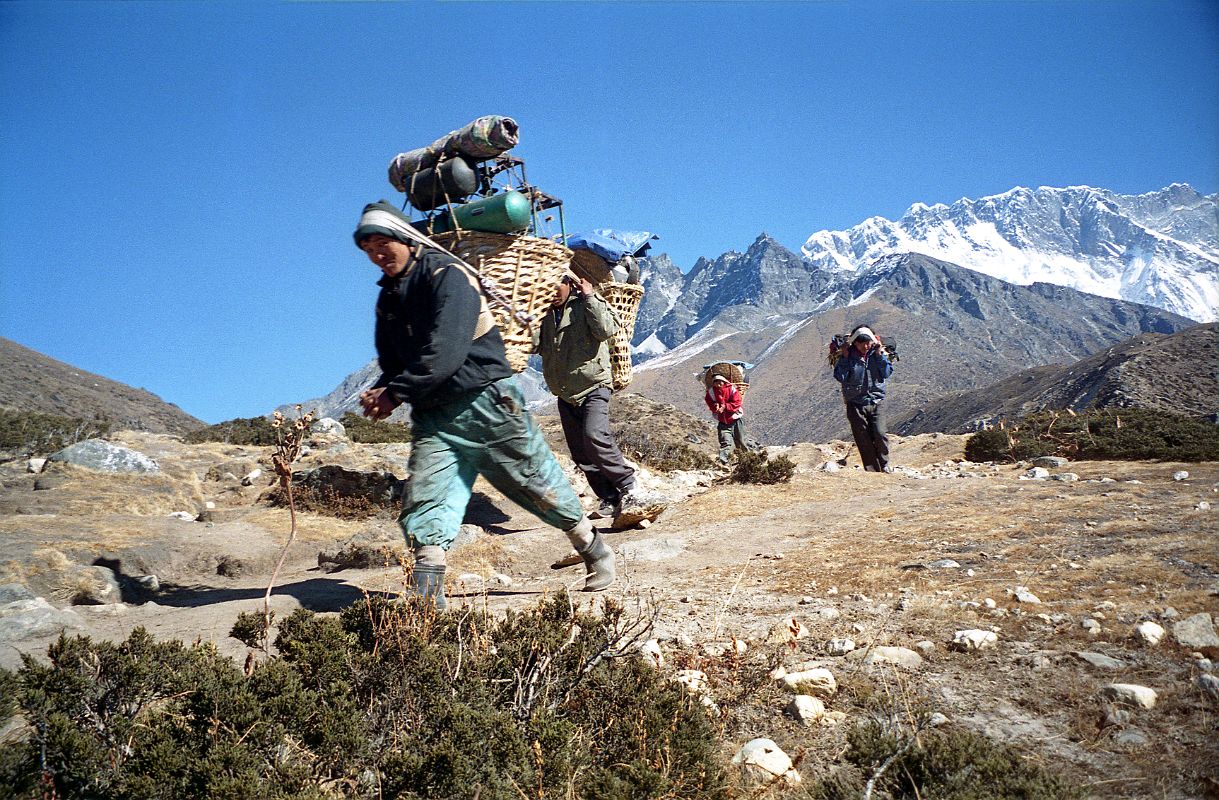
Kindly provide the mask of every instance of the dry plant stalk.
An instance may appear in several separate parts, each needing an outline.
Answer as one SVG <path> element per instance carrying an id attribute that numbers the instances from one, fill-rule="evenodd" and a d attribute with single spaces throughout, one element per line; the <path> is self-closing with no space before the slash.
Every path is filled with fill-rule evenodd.
<path id="1" fill-rule="evenodd" d="M 281 412 L 275 411 L 273 415 L 272 428 L 276 430 L 277 442 L 272 458 L 273 467 L 278 478 L 280 487 L 286 492 L 290 516 L 290 528 L 289 535 L 272 574 L 264 598 L 264 618 L 267 631 L 266 638 L 269 647 L 269 633 L 271 622 L 270 598 L 279 572 L 285 561 L 290 547 L 295 539 L 297 527 L 296 514 L 292 487 L 293 483 L 292 465 L 299 456 L 304 437 L 312 425 L 314 415 L 312 411 L 301 415 L 302 406 L 298 404 L 295 408 L 298 418 L 289 425 Z"/>

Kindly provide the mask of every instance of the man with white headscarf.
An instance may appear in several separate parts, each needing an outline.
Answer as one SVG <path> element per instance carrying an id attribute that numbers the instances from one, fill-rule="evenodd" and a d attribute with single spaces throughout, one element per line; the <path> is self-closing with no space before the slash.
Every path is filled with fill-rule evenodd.
<path id="1" fill-rule="evenodd" d="M 601 591 L 615 579 L 614 552 L 592 526 L 570 484 L 525 407 L 525 401 L 506 359 L 504 345 L 476 274 L 459 260 L 431 246 L 400 211 L 385 200 L 366 206 L 354 234 L 355 243 L 382 272 L 376 310 L 375 342 L 382 375 L 360 398 L 366 417 L 385 419 L 403 402 L 411 404 L 412 436 L 410 475 L 399 523 L 415 556 L 414 581 L 419 595 L 445 608 L 443 588 L 446 554 L 456 538 L 476 477 L 480 474 L 509 499 L 565 533 L 587 568 L 584 591 Z"/>
<path id="2" fill-rule="evenodd" d="M 888 463 L 889 447 L 885 423 L 880 406 L 885 397 L 886 381 L 893 371 L 891 362 L 879 338 L 868 327 L 858 326 L 849 336 L 847 349 L 834 365 L 834 378 L 840 382 L 848 419 L 865 471 L 892 472 Z"/>

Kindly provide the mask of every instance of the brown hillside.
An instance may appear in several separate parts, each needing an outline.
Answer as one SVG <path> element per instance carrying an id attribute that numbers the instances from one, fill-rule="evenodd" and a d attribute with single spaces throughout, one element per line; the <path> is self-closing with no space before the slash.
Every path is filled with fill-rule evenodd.
<path id="1" fill-rule="evenodd" d="M 23 411 L 32 411 L 86 419 L 103 418 L 112 421 L 115 427 L 159 433 L 180 433 L 204 426 L 203 422 L 144 389 L 138 389 L 80 369 L 41 354 L 8 339 L 0 338 L 0 405 Z"/>

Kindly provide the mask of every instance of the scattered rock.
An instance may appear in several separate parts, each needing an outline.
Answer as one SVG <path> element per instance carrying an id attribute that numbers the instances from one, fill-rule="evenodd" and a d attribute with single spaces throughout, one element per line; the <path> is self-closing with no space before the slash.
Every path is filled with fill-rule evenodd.
<path id="1" fill-rule="evenodd" d="M 1040 604 L 1042 601 L 1026 587 L 1018 586 L 1012 590 L 1012 594 L 1018 602 L 1029 604 Z"/>
<path id="2" fill-rule="evenodd" d="M 26 461 L 26 473 L 40 473 L 43 469 L 47 460 L 46 458 L 31 458 Z"/>
<path id="3" fill-rule="evenodd" d="M 912 670 L 917 669 L 922 665 L 923 659 L 917 652 L 904 647 L 886 646 L 877 646 L 867 650 L 857 650 L 848 655 L 849 658 L 861 653 L 862 663 L 866 666 L 893 665 Z"/>
<path id="4" fill-rule="evenodd" d="M 66 629 L 77 629 L 85 627 L 81 617 L 73 611 L 57 609 L 42 597 L 31 597 L 26 599 L 20 599 L 0 605 L 0 641 L 10 642 L 32 637 L 51 635 Z"/>
<path id="5" fill-rule="evenodd" d="M 1212 699 L 1219 700 L 1219 678 L 1209 673 L 1200 673 L 1195 680 L 1197 686 L 1205 691 Z"/>
<path id="6" fill-rule="evenodd" d="M 1133 708 L 1152 709 L 1157 701 L 1157 694 L 1152 688 L 1134 684 L 1115 683 L 1105 686 L 1101 691 L 1101 697 L 1118 705 Z"/>
<path id="7" fill-rule="evenodd" d="M 1057 473 L 1050 478 L 1053 480 L 1063 482 L 1075 482 L 1079 481 L 1079 475 L 1071 472 L 1064 472 L 1062 473 Z"/>
<path id="8" fill-rule="evenodd" d="M 1102 629 L 1100 622 L 1092 618 L 1086 618 L 1082 620 L 1081 625 L 1085 631 L 1090 636 L 1098 636 Z"/>
<path id="9" fill-rule="evenodd" d="M 1173 472 L 1172 479 L 1177 482 L 1187 480 L 1189 477 L 1189 472 L 1184 470 Z"/>
<path id="10" fill-rule="evenodd" d="M 101 566 L 83 567 L 76 575 L 75 595 L 71 598 L 74 605 L 104 605 L 122 602 L 122 592 L 115 573 L 111 569 Z"/>
<path id="11" fill-rule="evenodd" d="M 915 644 L 916 649 L 924 655 L 927 655 L 935 651 L 935 644 L 929 640 L 923 640 Z"/>
<path id="12" fill-rule="evenodd" d="M 848 638 L 836 638 L 828 641 L 825 646 L 825 651 L 831 655 L 844 655 L 856 649 L 856 645 L 854 641 Z"/>
<path id="13" fill-rule="evenodd" d="M 837 684 L 833 674 L 826 668 L 815 668 L 786 674 L 782 680 L 787 689 L 802 694 L 810 694 L 823 697 L 832 697 L 837 691 Z"/>
<path id="14" fill-rule="evenodd" d="M 1023 474 L 1020 477 L 1021 480 L 1043 480 L 1048 478 L 1050 473 L 1047 469 L 1040 467 L 1034 467 L 1029 469 Z"/>
<path id="15" fill-rule="evenodd" d="M 1142 729 L 1132 727 L 1123 729 L 1114 736 L 1114 743 L 1131 748 L 1139 748 L 1144 747 L 1149 744 L 1150 740 L 1147 734 Z"/>
<path id="16" fill-rule="evenodd" d="M 1125 662 L 1102 654 L 1089 651 L 1076 651 L 1071 654 L 1077 658 L 1099 669 L 1114 670 L 1122 669 L 1126 666 Z"/>
<path id="17" fill-rule="evenodd" d="M 395 506 L 400 503 L 404 487 L 404 481 L 400 480 L 392 473 L 384 471 L 369 471 L 349 469 L 336 465 L 326 465 L 313 469 L 294 473 L 293 481 L 302 488 L 312 490 L 319 495 L 340 500 L 364 501 L 379 506 Z"/>
<path id="18" fill-rule="evenodd" d="M 134 577 L 133 580 L 138 587 L 148 592 L 157 592 L 160 588 L 160 582 L 158 576 L 149 574 L 151 575 L 143 575 Z"/>
<path id="19" fill-rule="evenodd" d="M 732 763 L 740 768 L 746 784 L 750 786 L 769 784 L 777 778 L 781 778 L 790 786 L 801 784 L 801 776 L 793 767 L 790 757 L 771 740 L 764 738 L 757 738 L 745 744 L 732 759 Z"/>
<path id="20" fill-rule="evenodd" d="M 69 446 L 47 457 L 47 463 L 64 463 L 97 471 L 112 473 L 158 473 L 160 469 L 156 461 L 137 451 L 109 443 L 99 439 L 90 439 Z"/>
<path id="21" fill-rule="evenodd" d="M 459 529 L 459 532 L 450 549 L 454 549 L 468 545 L 473 543 L 479 539 L 490 535 L 482 527 L 472 524 L 462 524 Z M 401 538 L 396 530 L 392 538 L 396 542 L 400 542 Z"/>
<path id="22" fill-rule="evenodd" d="M 651 666 L 658 668 L 663 667 L 665 662 L 664 656 L 659 642 L 655 639 L 650 639 L 639 646 L 639 653 L 643 661 Z"/>
<path id="23" fill-rule="evenodd" d="M 1068 459 L 1056 456 L 1042 456 L 1032 460 L 1033 466 L 1048 469 L 1058 469 L 1064 467 L 1068 463 Z"/>
<path id="24" fill-rule="evenodd" d="M 197 520 L 198 515 L 190 512 L 182 511 L 177 511 L 169 514 L 168 516 L 173 519 L 192 522 Z"/>
<path id="25" fill-rule="evenodd" d="M 785 709 L 785 713 L 789 716 L 808 726 L 820 720 L 825 714 L 826 710 L 822 701 L 816 697 L 799 693 L 793 698 Z"/>
<path id="26" fill-rule="evenodd" d="M 1150 620 L 1146 620 L 1135 626 L 1134 633 L 1135 637 L 1144 644 L 1150 646 L 1157 646 L 1166 634 L 1165 628 Z"/>
<path id="27" fill-rule="evenodd" d="M 945 558 L 947 559 L 941 559 L 931 562 L 926 565 L 928 569 L 958 569 L 961 565 L 955 560 Z"/>
<path id="28" fill-rule="evenodd" d="M 840 471 L 841 467 L 836 461 L 827 461 L 820 465 L 819 469 L 822 471 L 832 473 Z"/>
<path id="29" fill-rule="evenodd" d="M 933 712 L 927 719 L 925 723 L 926 727 L 938 727 L 948 723 L 949 721 L 947 716 L 938 712 Z"/>
<path id="30" fill-rule="evenodd" d="M 793 616 L 785 619 L 771 628 L 767 636 L 767 643 L 783 643 L 799 641 L 808 635 L 808 630 L 800 620 Z"/>
<path id="31" fill-rule="evenodd" d="M 263 472 L 260 468 L 256 468 L 245 474 L 241 479 L 241 486 L 251 486 L 262 476 Z"/>
<path id="32" fill-rule="evenodd" d="M 1195 510 L 1205 511 L 1209 511 L 1211 508 L 1211 504 L 1206 501 L 1199 501 L 1195 506 Z"/>
<path id="33" fill-rule="evenodd" d="M 1180 646 L 1192 648 L 1219 648 L 1219 635 L 1216 634 L 1211 615 L 1204 612 L 1193 615 L 1173 624 L 1172 629 L 1173 635 Z"/>
<path id="34" fill-rule="evenodd" d="M 324 417 L 313 422 L 308 432 L 310 444 L 314 446 L 322 446 L 339 441 L 344 441 L 348 439 L 345 428 L 341 422 L 330 417 Z"/>
<path id="35" fill-rule="evenodd" d="M 949 647 L 959 651 L 976 651 L 993 648 L 997 645 L 998 637 L 995 632 L 978 629 L 956 631 Z"/>

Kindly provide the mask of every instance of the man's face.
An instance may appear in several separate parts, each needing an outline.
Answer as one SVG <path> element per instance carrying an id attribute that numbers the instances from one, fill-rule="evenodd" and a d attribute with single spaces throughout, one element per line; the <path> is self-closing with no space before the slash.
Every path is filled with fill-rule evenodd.
<path id="1" fill-rule="evenodd" d="M 399 275 L 405 270 L 411 259 L 411 246 L 381 234 L 374 234 L 363 239 L 359 245 L 366 254 L 371 262 L 380 268 L 388 277 L 395 277 Z"/>
<path id="2" fill-rule="evenodd" d="M 569 298 L 572 290 L 570 279 L 565 278 L 557 285 L 554 297 L 552 301 L 552 307 L 559 307 L 565 304 Z"/>
<path id="3" fill-rule="evenodd" d="M 871 340 L 861 337 L 855 340 L 855 347 L 858 353 L 862 354 L 866 353 L 872 344 Z"/>

